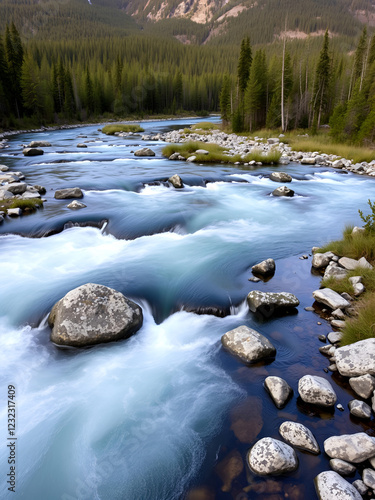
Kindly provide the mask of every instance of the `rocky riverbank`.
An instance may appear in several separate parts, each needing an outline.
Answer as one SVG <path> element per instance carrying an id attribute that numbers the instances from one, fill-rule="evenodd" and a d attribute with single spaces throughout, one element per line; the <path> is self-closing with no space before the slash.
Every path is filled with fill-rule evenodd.
<path id="1" fill-rule="evenodd" d="M 355 163 L 351 160 L 334 155 L 316 152 L 309 152 L 293 151 L 289 145 L 283 142 L 283 133 L 278 137 L 265 139 L 255 136 L 253 139 L 232 133 L 228 134 L 222 131 L 215 129 L 208 131 L 196 129 L 189 131 L 185 129 L 171 131 L 164 134 L 158 134 L 154 136 L 143 135 L 141 139 L 148 140 L 163 141 L 171 143 L 185 143 L 191 141 L 197 141 L 209 144 L 215 144 L 225 148 L 229 156 L 234 156 L 238 155 L 242 156 L 243 160 L 236 163 L 241 164 L 247 164 L 254 165 L 263 163 L 254 161 L 249 163 L 245 161 L 246 155 L 253 152 L 259 152 L 264 155 L 266 155 L 273 151 L 278 151 L 281 155 L 280 159 L 278 163 L 286 165 L 291 162 L 295 162 L 308 165 L 327 166 L 343 171 L 352 172 L 357 174 L 375 176 L 375 160 L 369 163 L 365 162 L 359 163 Z M 175 156 L 171 159 L 175 159 L 186 160 L 183 157 Z M 189 161 L 195 161 L 194 158 Z"/>

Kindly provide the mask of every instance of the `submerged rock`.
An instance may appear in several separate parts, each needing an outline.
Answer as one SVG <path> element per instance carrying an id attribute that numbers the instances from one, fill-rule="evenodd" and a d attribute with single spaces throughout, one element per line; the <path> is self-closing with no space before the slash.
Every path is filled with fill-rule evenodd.
<path id="1" fill-rule="evenodd" d="M 127 338 L 134 334 L 142 325 L 143 321 L 142 309 L 136 304 L 117 291 L 102 285 L 88 283 L 72 290 L 54 305 L 48 319 L 48 323 L 52 329 L 51 340 L 56 344 L 66 346 L 82 347 Z"/>
<path id="2" fill-rule="evenodd" d="M 298 391 L 303 401 L 309 403 L 327 407 L 331 407 L 335 405 L 337 398 L 336 394 L 331 385 L 329 381 L 321 377 L 317 376 L 310 375 L 306 375 L 299 380 L 298 387 Z"/>
<path id="3" fill-rule="evenodd" d="M 267 275 L 274 274 L 275 270 L 276 267 L 275 262 L 273 259 L 269 258 L 253 266 L 252 267 L 252 272 L 255 274 Z"/>
<path id="4" fill-rule="evenodd" d="M 267 475 L 277 475 L 295 471 L 298 466 L 298 460 L 295 451 L 287 444 L 275 439 L 267 437 L 258 441 L 250 450 L 247 457 L 249 467 L 254 473 L 262 476 Z"/>
<path id="5" fill-rule="evenodd" d="M 224 334 L 221 339 L 223 346 L 232 354 L 236 356 L 246 363 L 252 363 L 267 358 L 276 356 L 276 350 L 272 343 L 268 339 L 258 332 L 246 326 L 241 326 Z"/>
<path id="6" fill-rule="evenodd" d="M 24 151 L 23 152 L 24 156 L 32 156 L 43 155 L 44 153 L 45 152 L 41 149 L 37 148 L 26 148 L 22 150 Z"/>
<path id="7" fill-rule="evenodd" d="M 319 446 L 314 436 L 310 430 L 302 424 L 290 421 L 286 421 L 281 424 L 279 428 L 279 432 L 282 437 L 290 444 L 303 450 L 310 452 L 314 454 L 319 454 L 320 450 Z"/>
<path id="8" fill-rule="evenodd" d="M 325 471 L 317 475 L 314 481 L 316 492 L 319 500 L 362 500 L 362 498 L 358 491 L 347 481 L 334 471 Z"/>
<path id="9" fill-rule="evenodd" d="M 332 436 L 324 441 L 324 449 L 328 456 L 332 458 L 338 458 L 353 463 L 360 463 L 375 456 L 375 438 L 369 436 L 363 432 L 354 434 L 337 436 Z"/>
<path id="10" fill-rule="evenodd" d="M 338 348 L 335 354 L 337 367 L 340 374 L 344 376 L 353 377 L 361 376 L 366 374 L 375 375 L 375 338 L 369 338 L 355 343 Z"/>
<path id="11" fill-rule="evenodd" d="M 296 296 L 290 293 L 286 292 L 275 293 L 271 292 L 252 291 L 247 295 L 247 300 L 250 311 L 261 313 L 264 317 L 269 317 L 279 312 L 283 313 L 295 308 L 299 305 L 299 301 Z"/>
<path id="12" fill-rule="evenodd" d="M 269 393 L 277 408 L 282 408 L 286 403 L 293 393 L 293 390 L 285 380 L 279 377 L 275 376 L 268 376 L 264 382 L 264 386 Z"/>
<path id="13" fill-rule="evenodd" d="M 77 187 L 73 188 L 67 188 L 55 191 L 55 196 L 54 194 L 55 199 L 66 199 L 77 198 L 81 198 L 83 197 L 83 193 L 81 189 Z"/>
<path id="14" fill-rule="evenodd" d="M 223 484 L 221 488 L 223 492 L 229 492 L 231 489 L 233 480 L 237 478 L 242 472 L 244 468 L 244 464 L 240 452 L 237 450 L 233 450 L 221 461 L 215 466 L 215 471 L 222 481 Z"/>

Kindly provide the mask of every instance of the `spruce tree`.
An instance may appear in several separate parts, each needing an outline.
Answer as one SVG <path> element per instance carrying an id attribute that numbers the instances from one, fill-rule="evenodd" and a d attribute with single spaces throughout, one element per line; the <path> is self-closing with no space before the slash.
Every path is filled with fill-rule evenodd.
<path id="1" fill-rule="evenodd" d="M 323 112 L 326 110 L 328 103 L 328 99 L 330 87 L 331 73 L 331 59 L 329 53 L 329 39 L 328 30 L 326 30 L 323 43 L 315 73 L 315 82 L 313 92 L 313 98 L 312 102 L 313 112 L 313 127 L 319 128 Z"/>
<path id="2" fill-rule="evenodd" d="M 230 102 L 231 82 L 229 74 L 224 76 L 222 87 L 220 94 L 220 105 L 221 117 L 225 125 L 229 122 L 231 112 L 230 107 Z"/>
<path id="3" fill-rule="evenodd" d="M 241 43 L 240 53 L 237 72 L 238 78 L 238 85 L 241 96 L 243 96 L 247 86 L 249 78 L 252 61 L 252 52 L 250 44 L 250 40 L 249 37 L 245 37 Z"/>

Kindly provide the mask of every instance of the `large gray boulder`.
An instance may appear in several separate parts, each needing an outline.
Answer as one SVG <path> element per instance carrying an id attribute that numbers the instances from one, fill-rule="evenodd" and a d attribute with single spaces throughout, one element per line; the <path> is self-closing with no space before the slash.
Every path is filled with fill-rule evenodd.
<path id="1" fill-rule="evenodd" d="M 316 252 L 318 253 L 314 253 L 312 260 L 312 267 L 319 269 L 328 266 L 328 265 L 331 260 L 333 255 L 332 252 L 328 252 L 322 253 Z"/>
<path id="2" fill-rule="evenodd" d="M 117 291 L 102 285 L 88 283 L 72 290 L 54 305 L 47 321 L 52 329 L 51 339 L 55 344 L 64 346 L 83 347 L 105 342 L 109 342 L 130 337 L 142 326 L 143 320 L 142 309 L 136 304 Z"/>
<path id="3" fill-rule="evenodd" d="M 338 260 L 339 265 L 348 270 L 353 270 L 356 268 L 360 266 L 359 261 L 351 258 L 345 257 L 343 257 Z"/>
<path id="4" fill-rule="evenodd" d="M 292 177 L 288 174 L 284 172 L 272 172 L 269 179 L 275 182 L 279 182 L 283 183 L 290 182 L 292 181 Z"/>
<path id="5" fill-rule="evenodd" d="M 247 458 L 249 467 L 254 473 L 262 476 L 273 475 L 277 475 L 295 471 L 298 466 L 298 460 L 295 451 L 287 444 L 275 439 L 268 437 L 261 439 L 250 449 Z"/>
<path id="6" fill-rule="evenodd" d="M 335 353 L 336 359 L 336 363 L 339 373 L 344 376 L 351 377 L 355 377 L 368 374 L 375 375 L 375 338 L 369 338 L 355 343 L 338 348 Z"/>
<path id="7" fill-rule="evenodd" d="M 332 436 L 324 441 L 324 449 L 328 456 L 332 458 L 338 458 L 351 463 L 360 463 L 375 456 L 375 438 L 370 436 L 363 432 L 354 434 L 337 436 Z"/>
<path id="8" fill-rule="evenodd" d="M 267 358 L 274 357 L 276 354 L 276 350 L 272 343 L 268 339 L 258 332 L 246 326 L 240 326 L 224 334 L 221 339 L 223 346 L 232 354 L 236 356 L 246 363 L 252 363 Z"/>
<path id="9" fill-rule="evenodd" d="M 314 436 L 310 430 L 302 424 L 296 422 L 290 421 L 285 421 L 280 425 L 279 430 L 280 435 L 282 436 L 284 440 L 293 446 L 312 453 L 315 454 L 319 454 L 320 450 L 319 446 Z"/>
<path id="10" fill-rule="evenodd" d="M 81 189 L 77 187 L 73 188 L 67 188 L 55 191 L 55 196 L 54 194 L 55 199 L 64 199 L 81 198 L 83 197 L 83 193 Z"/>
<path id="11" fill-rule="evenodd" d="M 349 302 L 336 292 L 328 288 L 323 288 L 313 292 L 313 296 L 316 301 L 323 304 L 329 306 L 332 310 L 339 309 L 344 309 L 350 306 Z"/>
<path id="12" fill-rule="evenodd" d="M 4 186 L 3 187 L 3 188 L 14 195 L 21 194 L 25 193 L 25 192 L 27 188 L 27 184 L 24 182 L 13 182 L 15 183 L 8 184 Z"/>
<path id="13" fill-rule="evenodd" d="M 275 292 L 263 292 L 255 290 L 250 292 L 247 297 L 247 300 L 250 311 L 260 313 L 264 316 L 269 317 L 276 313 L 285 312 L 295 308 L 299 305 L 299 301 L 296 296 L 287 292 L 273 293 Z"/>
<path id="14" fill-rule="evenodd" d="M 316 492 L 319 500 L 362 500 L 362 497 L 356 489 L 356 488 L 334 471 L 325 471 L 317 475 L 314 481 Z"/>
<path id="15" fill-rule="evenodd" d="M 273 259 L 269 258 L 253 266 L 252 267 L 252 272 L 255 274 L 267 275 L 274 274 L 276 266 L 275 267 L 275 262 Z"/>
<path id="16" fill-rule="evenodd" d="M 277 188 L 272 192 L 272 194 L 273 196 L 282 197 L 282 196 L 287 197 L 293 197 L 294 195 L 294 191 L 286 186 L 282 186 Z"/>
<path id="17" fill-rule="evenodd" d="M 352 389 L 362 398 L 367 399 L 372 395 L 375 388 L 375 378 L 369 374 L 364 375 L 350 378 L 349 383 Z"/>
<path id="18" fill-rule="evenodd" d="M 22 150 L 24 151 L 23 152 L 24 156 L 34 156 L 43 155 L 44 153 L 45 152 L 41 149 L 37 148 L 26 148 Z"/>
<path id="19" fill-rule="evenodd" d="M 282 408 L 286 403 L 292 394 L 293 390 L 285 380 L 279 377 L 275 376 L 268 376 L 264 382 L 264 386 L 269 393 L 277 408 Z"/>
<path id="20" fill-rule="evenodd" d="M 135 156 L 143 157 L 144 156 L 155 156 L 155 152 L 151 150 L 152 149 L 145 147 L 147 148 L 143 148 L 136 151 L 134 153 Z"/>
<path id="21" fill-rule="evenodd" d="M 324 273 L 323 280 L 333 277 L 337 279 L 342 279 L 346 277 L 348 272 L 349 271 L 341 267 L 335 262 L 331 261 L 326 268 Z"/>
<path id="22" fill-rule="evenodd" d="M 336 402 L 337 398 L 336 394 L 331 385 L 329 381 L 321 377 L 317 376 L 310 375 L 306 375 L 300 379 L 298 385 L 298 391 L 303 401 L 309 403 L 327 407 L 332 407 Z"/>

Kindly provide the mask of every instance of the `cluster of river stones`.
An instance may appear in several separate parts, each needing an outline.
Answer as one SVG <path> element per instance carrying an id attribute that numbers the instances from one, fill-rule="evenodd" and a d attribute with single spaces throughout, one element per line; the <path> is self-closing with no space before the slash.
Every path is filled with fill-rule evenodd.
<path id="1" fill-rule="evenodd" d="M 48 319 L 51 330 L 51 341 L 60 347 L 86 347 L 101 343 L 125 339 L 136 333 L 142 326 L 143 316 L 141 307 L 117 291 L 102 285 L 88 283 L 71 291 L 54 305 Z M 361 432 L 356 434 L 332 436 L 324 441 L 324 452 L 331 458 L 330 463 L 332 470 L 320 473 L 315 479 L 315 487 L 319 500 L 338 500 L 361 499 L 363 495 L 375 494 L 375 438 Z M 257 476 L 274 476 L 291 473 L 298 468 L 297 448 L 317 456 L 322 451 L 313 433 L 303 424 L 291 421 L 283 421 L 279 428 L 280 439 L 266 437 L 255 442 L 248 452 L 246 459 L 249 469 Z M 350 412 L 358 418 L 370 419 L 375 408 L 375 339 L 364 340 L 348 346 L 340 347 L 335 346 L 339 341 L 338 337 L 328 335 L 329 344 L 319 350 L 330 357 L 330 361 L 342 376 L 349 377 L 349 384 L 359 397 L 349 403 Z M 277 349 L 263 334 L 242 324 L 221 337 L 222 346 L 239 360 L 247 365 L 275 358 Z M 254 290 L 247 295 L 247 304 L 251 312 L 266 318 L 290 312 L 300 305 L 298 298 L 290 292 L 277 293 Z M 298 393 L 304 402 L 318 407 L 333 408 L 337 402 L 337 395 L 329 380 L 318 376 L 307 374 L 298 380 Z M 283 408 L 294 393 L 288 382 L 278 376 L 268 376 L 264 381 L 264 386 L 278 409 Z M 327 288 L 313 291 L 314 299 L 332 310 L 336 317 L 340 310 L 345 318 L 352 307 L 349 299 Z M 325 265 L 328 270 L 330 266 L 347 272 L 349 268 L 367 267 L 371 265 L 366 261 L 349 262 L 345 259 L 338 259 L 331 253 L 322 254 L 314 253 L 313 266 L 319 268 Z M 269 277 L 274 274 L 276 266 L 273 259 L 268 259 L 252 267 L 253 276 Z M 354 474 L 358 465 L 362 470 L 362 479 L 350 483 L 343 477 Z M 372 407 L 367 402 L 372 396 Z M 339 403 L 337 408 L 344 410 Z"/>

